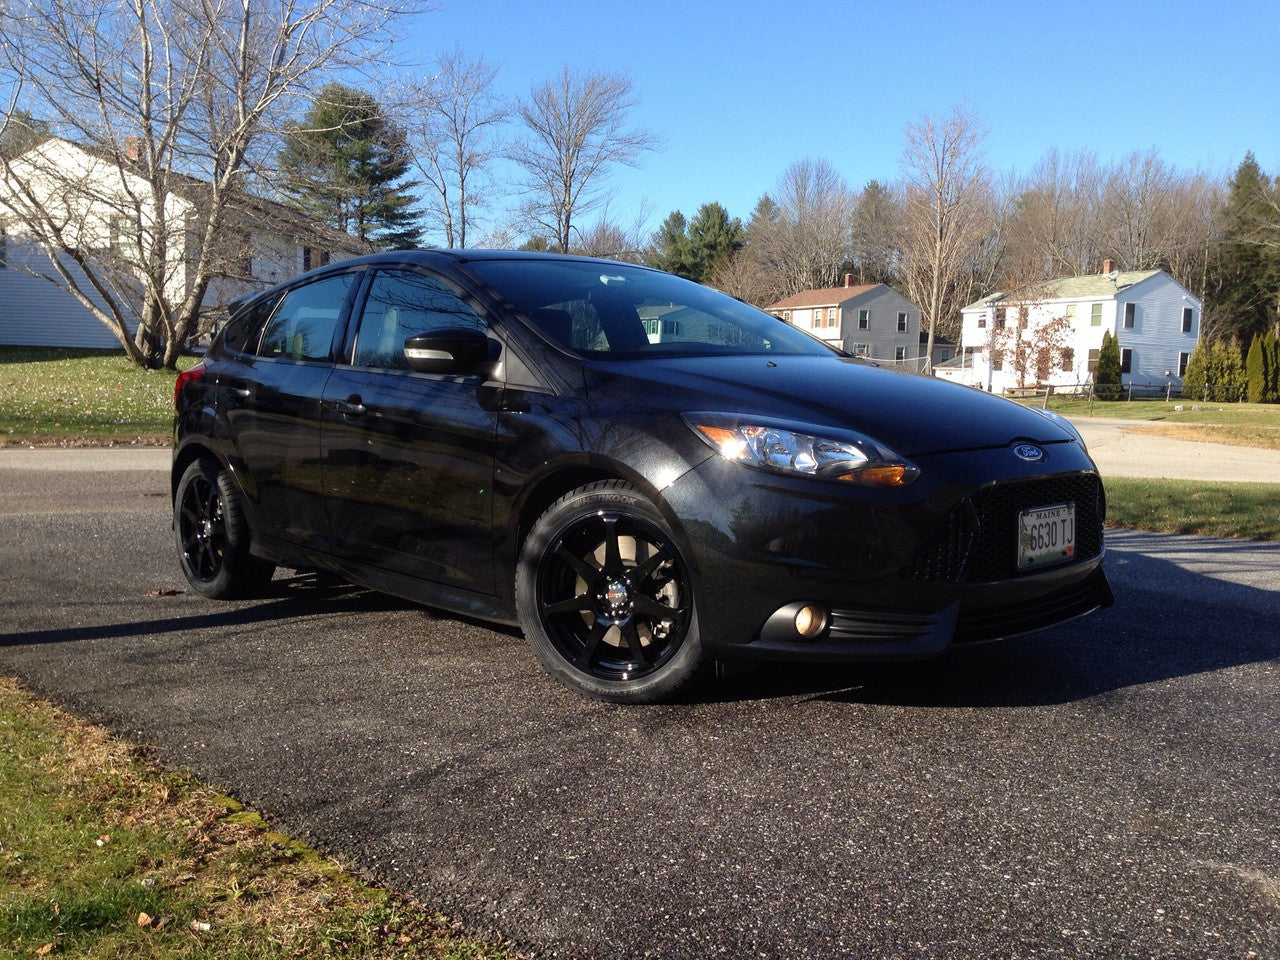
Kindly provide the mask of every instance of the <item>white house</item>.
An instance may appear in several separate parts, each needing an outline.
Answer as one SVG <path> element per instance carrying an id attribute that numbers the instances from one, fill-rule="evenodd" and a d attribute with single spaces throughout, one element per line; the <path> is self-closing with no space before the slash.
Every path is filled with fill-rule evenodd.
<path id="1" fill-rule="evenodd" d="M 918 370 L 923 366 L 924 347 L 921 339 L 920 309 L 913 303 L 887 284 L 853 285 L 851 275 L 846 275 L 844 286 L 803 291 L 770 305 L 767 310 L 794 325 L 854 355 L 883 362 L 895 362 L 909 369 Z M 944 353 L 942 359 L 949 359 L 949 353 Z M 935 348 L 935 363 L 939 349 Z"/>
<path id="2" fill-rule="evenodd" d="M 143 198 L 150 194 L 142 178 L 112 161 L 106 153 L 52 137 L 13 161 L 15 180 L 7 184 L 0 175 L 0 345 L 118 347 L 116 337 L 70 293 L 48 279 L 55 276 L 52 264 L 35 240 L 25 236 L 12 207 L 43 210 L 86 259 L 122 254 L 128 259 L 129 245 L 158 232 L 146 229 Z M 328 228 L 281 204 L 253 196 L 241 196 L 229 212 L 228 247 L 217 275 L 205 293 L 203 310 L 212 311 L 243 292 L 266 287 L 312 267 L 369 251 L 367 245 L 344 233 Z M 170 296 L 179 300 L 189 281 L 186 254 L 203 225 L 199 210 L 209 185 L 177 174 L 162 215 L 170 241 L 165 281 Z M 101 307 L 109 295 L 127 300 L 130 290 L 107 289 L 90 293 Z"/>
<path id="3" fill-rule="evenodd" d="M 1117 272 L 1110 261 L 1104 261 L 1102 273 L 1047 281 L 1020 297 L 996 292 L 962 309 L 961 354 L 951 363 L 937 367 L 937 376 L 996 391 L 1045 384 L 1068 388 L 1090 382 L 1096 370 L 1104 331 L 1110 331 L 1119 341 L 1123 383 L 1178 386 L 1199 336 L 1203 303 L 1164 270 Z"/>

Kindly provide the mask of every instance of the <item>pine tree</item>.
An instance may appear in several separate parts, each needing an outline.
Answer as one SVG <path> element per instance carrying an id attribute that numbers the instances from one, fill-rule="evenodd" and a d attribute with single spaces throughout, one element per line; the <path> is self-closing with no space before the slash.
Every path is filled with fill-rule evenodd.
<path id="1" fill-rule="evenodd" d="M 1262 403 L 1267 393 L 1268 375 L 1264 345 L 1265 337 L 1261 334 L 1255 334 L 1252 339 L 1245 364 L 1246 378 L 1246 401 L 1252 403 Z"/>
<path id="2" fill-rule="evenodd" d="M 1210 349 L 1206 341 L 1199 339 L 1189 358 L 1183 377 L 1181 392 L 1184 397 L 1196 401 L 1207 400 L 1206 389 L 1208 378 L 1209 355 Z"/>
<path id="3" fill-rule="evenodd" d="M 284 194 L 292 204 L 315 219 L 367 241 L 382 250 L 414 246 L 421 242 L 421 227 L 412 192 L 413 184 L 407 180 L 411 162 L 403 130 L 385 117 L 377 101 L 367 93 L 335 82 L 326 85 L 301 122 L 287 124 L 284 146 L 278 156 Z"/>
<path id="4" fill-rule="evenodd" d="M 1095 379 L 1095 396 L 1102 400 L 1117 400 L 1122 396 L 1121 359 L 1118 337 L 1113 337 L 1109 330 L 1104 332 Z"/>
<path id="5" fill-rule="evenodd" d="M 1261 170 L 1252 153 L 1247 153 L 1230 182 L 1228 199 L 1223 212 L 1224 233 L 1210 281 L 1209 302 L 1205 305 L 1213 327 L 1224 335 L 1246 338 L 1275 324 L 1277 303 L 1280 298 L 1280 252 L 1259 242 L 1259 224 L 1266 220 L 1268 206 L 1276 200 L 1276 185 Z"/>
<path id="6" fill-rule="evenodd" d="M 1264 360 L 1266 376 L 1266 387 L 1264 393 L 1263 402 L 1272 403 L 1280 403 L 1280 339 L 1275 332 L 1269 331 L 1263 340 Z"/>
<path id="7" fill-rule="evenodd" d="M 1214 342 L 1210 352 L 1207 373 L 1209 384 L 1209 399 L 1222 402 L 1238 402 L 1243 398 L 1245 390 L 1245 371 L 1239 344 L 1236 340 L 1219 340 Z"/>

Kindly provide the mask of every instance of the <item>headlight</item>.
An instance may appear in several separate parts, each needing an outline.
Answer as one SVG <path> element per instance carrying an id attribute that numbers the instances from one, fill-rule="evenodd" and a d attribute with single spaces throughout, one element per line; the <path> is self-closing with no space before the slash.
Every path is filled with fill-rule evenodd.
<path id="1" fill-rule="evenodd" d="M 724 458 L 763 470 L 881 488 L 900 488 L 909 485 L 920 474 L 918 468 L 871 439 L 849 431 L 841 431 L 842 436 L 822 436 L 768 423 L 718 414 L 686 414 L 684 420 Z"/>

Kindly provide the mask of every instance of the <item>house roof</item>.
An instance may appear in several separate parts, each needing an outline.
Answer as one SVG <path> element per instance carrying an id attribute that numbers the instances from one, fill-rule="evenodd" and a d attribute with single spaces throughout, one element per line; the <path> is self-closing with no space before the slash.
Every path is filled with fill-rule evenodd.
<path id="1" fill-rule="evenodd" d="M 347 251 L 359 254 L 373 251 L 372 245 L 343 231 L 313 219 L 303 212 L 272 199 L 241 190 L 230 195 L 227 209 L 233 214 L 258 227 L 292 235 L 296 239 L 332 247 L 337 251 Z M 118 163 L 123 171 L 145 178 L 141 165 L 121 158 L 118 154 L 102 146 L 80 143 L 51 135 L 47 140 L 31 148 L 27 153 L 33 153 L 49 142 L 56 142 L 114 165 Z M 174 194 L 198 206 L 205 200 L 213 185 L 208 182 L 175 170 L 169 173 L 171 190 Z"/>
<path id="2" fill-rule="evenodd" d="M 1039 286 L 1034 296 L 1038 299 L 1049 300 L 1095 299 L 1112 299 L 1122 291 L 1162 272 L 1158 270 L 1130 271 L 1118 273 L 1114 281 L 1107 274 L 1094 274 L 1050 280 Z M 1012 302 L 1029 299 L 1033 297 L 1017 297 L 998 291 L 962 308 L 966 310 L 987 308 L 1007 298 Z"/>
<path id="3" fill-rule="evenodd" d="M 800 292 L 770 305 L 767 309 L 788 309 L 840 305 L 884 284 L 869 284 L 812 289 Z"/>

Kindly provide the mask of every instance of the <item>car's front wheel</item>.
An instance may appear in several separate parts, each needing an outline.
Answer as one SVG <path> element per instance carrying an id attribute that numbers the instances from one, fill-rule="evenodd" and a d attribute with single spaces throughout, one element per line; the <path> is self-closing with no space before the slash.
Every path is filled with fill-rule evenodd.
<path id="1" fill-rule="evenodd" d="M 274 566 L 249 554 L 250 533 L 240 492 L 229 474 L 212 461 L 198 460 L 191 463 L 184 472 L 177 487 L 174 504 L 174 525 L 180 562 L 184 574 L 195 592 L 214 599 L 228 599 L 252 595 L 262 589 L 273 575 Z"/>
<path id="2" fill-rule="evenodd" d="M 517 575 L 517 607 L 525 636 L 544 667 L 562 682 L 589 695 L 616 702 L 647 703 L 669 698 L 695 675 L 703 659 L 691 572 L 661 514 L 637 489 L 621 481 L 602 481 L 579 488 L 558 500 L 538 519 L 523 547 Z"/>

